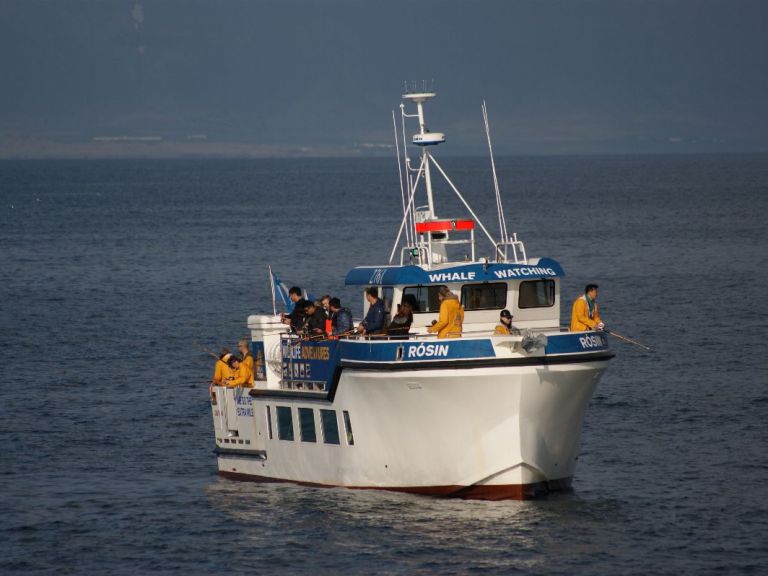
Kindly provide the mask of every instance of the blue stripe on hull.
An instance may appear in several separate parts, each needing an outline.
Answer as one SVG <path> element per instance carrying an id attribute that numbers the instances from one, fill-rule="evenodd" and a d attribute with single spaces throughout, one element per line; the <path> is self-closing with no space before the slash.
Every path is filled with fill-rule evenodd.
<path id="1" fill-rule="evenodd" d="M 580 332 L 574 333 L 568 332 L 555 335 L 548 336 L 545 352 L 547 355 L 562 354 L 568 354 L 609 350 L 608 338 L 606 334 L 602 332 Z"/>
<path id="2" fill-rule="evenodd" d="M 389 341 L 385 342 L 365 341 L 341 341 L 340 359 L 373 362 L 383 362 L 400 361 L 404 362 L 421 361 L 433 359 L 437 360 L 466 359 L 496 357 L 490 339 L 480 340 L 443 339 L 441 340 Z"/>
<path id="3" fill-rule="evenodd" d="M 558 362 L 558 358 L 567 358 L 578 355 L 587 357 L 592 353 L 603 358 L 609 350 L 607 334 L 598 332 L 562 333 L 549 335 L 544 353 L 508 358 L 498 358 L 494 350 L 492 339 L 432 339 L 379 341 L 373 340 L 343 340 L 305 341 L 284 339 L 282 343 L 282 380 L 296 384 L 326 385 L 320 389 L 329 390 L 337 377 L 342 365 L 392 366 L 392 369 L 420 369 L 438 365 L 442 367 L 499 364 L 520 364 Z"/>

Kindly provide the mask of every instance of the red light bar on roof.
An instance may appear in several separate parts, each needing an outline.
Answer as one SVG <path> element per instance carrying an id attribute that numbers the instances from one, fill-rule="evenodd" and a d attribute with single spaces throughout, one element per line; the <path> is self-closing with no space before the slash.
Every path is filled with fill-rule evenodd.
<path id="1" fill-rule="evenodd" d="M 474 221 L 470 219 L 466 220 L 445 220 L 421 222 L 415 224 L 416 232 L 420 234 L 431 232 L 456 230 L 463 231 L 473 230 L 475 225 Z"/>

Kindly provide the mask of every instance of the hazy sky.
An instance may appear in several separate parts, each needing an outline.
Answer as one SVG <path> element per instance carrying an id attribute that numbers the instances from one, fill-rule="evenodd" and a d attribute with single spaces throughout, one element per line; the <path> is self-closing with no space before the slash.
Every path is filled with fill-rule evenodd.
<path id="1" fill-rule="evenodd" d="M 482 152 L 481 101 L 488 101 L 496 151 L 502 154 L 551 153 L 768 151 L 768 0 L 726 0 L 462 1 L 228 0 L 76 1 L 0 0 L 0 156 L 232 154 L 236 155 L 349 154 L 385 153 L 392 140 L 391 111 L 398 106 L 404 80 L 433 80 L 438 96 L 429 110 L 430 127 L 449 137 L 442 153 Z"/>

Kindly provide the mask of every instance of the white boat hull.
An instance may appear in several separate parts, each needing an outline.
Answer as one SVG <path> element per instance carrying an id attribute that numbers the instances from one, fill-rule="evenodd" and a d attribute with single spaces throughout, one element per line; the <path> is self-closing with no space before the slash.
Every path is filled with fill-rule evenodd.
<path id="1" fill-rule="evenodd" d="M 218 403 L 214 410 L 220 474 L 232 478 L 368 489 L 383 489 L 430 494 L 491 499 L 528 497 L 550 490 L 568 488 L 575 469 L 584 413 L 608 360 L 574 363 L 398 371 L 346 368 L 341 375 L 332 402 L 324 398 L 288 398 L 264 389 L 240 398 L 240 415 L 235 408 L 237 391 L 217 389 Z M 296 440 L 280 440 L 274 428 L 271 439 L 266 407 L 270 407 L 273 429 L 276 406 L 292 407 Z M 314 408 L 318 442 L 303 442 L 299 438 L 295 407 Z M 337 411 L 341 440 L 339 445 L 322 443 L 319 408 Z M 342 414 L 346 410 L 351 417 L 354 445 L 348 445 Z M 228 438 L 228 430 L 237 430 L 237 438 Z"/>

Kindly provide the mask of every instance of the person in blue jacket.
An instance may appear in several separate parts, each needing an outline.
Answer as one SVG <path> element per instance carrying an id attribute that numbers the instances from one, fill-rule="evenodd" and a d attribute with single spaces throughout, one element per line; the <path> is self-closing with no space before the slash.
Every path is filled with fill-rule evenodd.
<path id="1" fill-rule="evenodd" d="M 385 309 L 383 301 L 378 298 L 378 291 L 376 287 L 367 287 L 365 293 L 365 297 L 369 304 L 369 309 L 365 318 L 358 327 L 358 332 L 365 335 L 380 334 L 384 332 L 385 325 Z"/>
<path id="2" fill-rule="evenodd" d="M 334 297 L 329 299 L 329 309 L 331 313 L 332 333 L 333 336 L 348 335 L 354 330 L 351 313 L 348 308 L 342 307 L 339 298 Z"/>

